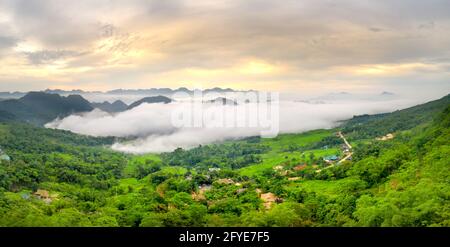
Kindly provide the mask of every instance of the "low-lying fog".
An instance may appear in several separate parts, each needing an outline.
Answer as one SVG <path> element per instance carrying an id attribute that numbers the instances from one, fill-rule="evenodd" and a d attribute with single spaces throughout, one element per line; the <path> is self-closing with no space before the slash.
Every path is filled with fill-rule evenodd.
<path id="1" fill-rule="evenodd" d="M 414 100 L 398 97 L 387 93 L 373 96 L 356 96 L 343 93 L 338 93 L 307 100 L 303 100 L 282 96 L 278 104 L 266 104 L 266 101 L 223 105 L 215 104 L 205 104 L 198 106 L 199 98 L 189 102 L 186 98 L 174 97 L 175 101 L 168 104 L 157 103 L 149 104 L 145 103 L 133 109 L 114 114 L 107 113 L 97 109 L 91 112 L 71 116 L 48 123 L 45 127 L 69 130 L 76 133 L 99 136 L 136 137 L 131 141 L 116 143 L 111 147 L 116 150 L 133 153 L 162 152 L 171 151 L 179 147 L 186 148 L 194 147 L 199 145 L 258 135 L 269 136 L 279 133 L 294 133 L 323 128 L 331 128 L 337 125 L 338 121 L 348 119 L 355 115 L 381 113 L 405 108 L 420 103 Z M 110 102 L 116 99 L 126 99 L 117 95 L 115 98 L 107 98 Z M 267 109 L 270 113 L 266 116 L 263 111 Z M 132 99 L 125 102 L 130 103 Z"/>

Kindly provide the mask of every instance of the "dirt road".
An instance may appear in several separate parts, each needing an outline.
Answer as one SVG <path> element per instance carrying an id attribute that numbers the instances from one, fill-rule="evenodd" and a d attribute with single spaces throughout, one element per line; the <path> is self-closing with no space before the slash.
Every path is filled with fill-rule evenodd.
<path id="1" fill-rule="evenodd" d="M 343 140 L 349 151 L 350 152 L 346 153 L 345 157 L 340 160 L 336 163 L 322 169 L 317 170 L 316 172 L 320 172 L 322 170 L 330 168 L 335 166 L 345 161 L 352 157 L 352 147 L 349 143 L 344 136 L 340 130 L 338 133 L 337 133 L 340 138 L 343 139 Z"/>

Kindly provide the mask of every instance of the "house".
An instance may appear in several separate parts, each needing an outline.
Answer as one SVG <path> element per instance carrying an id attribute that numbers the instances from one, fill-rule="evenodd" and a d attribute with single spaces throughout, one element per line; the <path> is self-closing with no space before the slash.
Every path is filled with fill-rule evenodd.
<path id="1" fill-rule="evenodd" d="M 50 198 L 49 193 L 47 190 L 43 190 L 39 189 L 33 194 L 39 199 L 46 199 Z"/>
<path id="2" fill-rule="evenodd" d="M 25 200 L 29 200 L 30 198 L 30 194 L 27 192 L 22 193 L 20 194 L 21 198 Z"/>
<path id="3" fill-rule="evenodd" d="M 323 157 L 324 161 L 328 162 L 337 161 L 338 159 L 339 158 L 335 155 L 329 155 L 331 156 L 327 156 Z"/>
<path id="4" fill-rule="evenodd" d="M 264 193 L 260 195 L 260 197 L 263 201 L 263 204 L 266 209 L 270 209 L 272 205 L 276 200 L 277 197 L 273 193 L 269 192 L 268 193 Z"/>
<path id="5" fill-rule="evenodd" d="M 270 209 L 274 202 L 275 203 L 279 203 L 283 201 L 284 200 L 278 197 L 274 194 L 270 192 L 266 193 L 264 193 L 260 195 L 261 200 L 262 199 L 264 203 L 263 204 L 266 209 Z"/>
<path id="6" fill-rule="evenodd" d="M 207 191 L 211 189 L 211 185 L 203 184 L 202 185 L 197 187 L 199 188 L 198 192 L 193 191 L 191 194 L 192 199 L 195 200 L 199 201 L 200 200 L 206 200 L 205 193 Z"/>
<path id="7" fill-rule="evenodd" d="M 377 137 L 376 140 L 385 141 L 389 140 L 394 138 L 394 135 L 392 133 L 388 133 L 387 135 L 381 137 Z"/>
<path id="8" fill-rule="evenodd" d="M 202 191 L 206 191 L 211 189 L 213 187 L 211 185 L 207 184 L 203 184 L 200 186 L 198 186 L 199 190 Z"/>
<path id="9" fill-rule="evenodd" d="M 34 193 L 33 194 L 34 196 L 48 204 L 51 203 L 53 199 L 52 198 L 47 190 L 43 190 L 39 189 Z"/>
<path id="10" fill-rule="evenodd" d="M 272 168 L 275 170 L 282 170 L 283 168 L 283 166 L 279 165 Z"/>
<path id="11" fill-rule="evenodd" d="M 255 192 L 259 195 L 258 196 L 262 193 L 262 190 L 258 188 L 256 190 L 255 188 Z"/>
<path id="12" fill-rule="evenodd" d="M 280 171 L 280 175 L 285 176 L 286 176 L 291 172 L 287 170 L 282 170 L 284 171 Z"/>
<path id="13" fill-rule="evenodd" d="M 307 166 L 307 164 L 303 163 L 305 164 L 300 164 L 298 165 L 293 168 L 295 171 L 299 171 L 304 170 Z"/>
<path id="14" fill-rule="evenodd" d="M 218 178 L 217 183 L 222 184 L 234 184 L 234 181 L 232 179 L 228 178 L 222 178 L 224 179 L 219 179 Z"/>
<path id="15" fill-rule="evenodd" d="M 237 192 L 235 193 L 240 194 L 246 191 L 248 189 L 244 188 L 241 188 L 235 191 Z"/>
<path id="16" fill-rule="evenodd" d="M 11 160 L 9 156 L 5 153 L 4 153 L 2 149 L 0 147 L 0 160 L 10 161 Z"/>
<path id="17" fill-rule="evenodd" d="M 10 161 L 11 160 L 9 156 L 5 154 L 1 154 L 0 156 L 0 160 Z"/>

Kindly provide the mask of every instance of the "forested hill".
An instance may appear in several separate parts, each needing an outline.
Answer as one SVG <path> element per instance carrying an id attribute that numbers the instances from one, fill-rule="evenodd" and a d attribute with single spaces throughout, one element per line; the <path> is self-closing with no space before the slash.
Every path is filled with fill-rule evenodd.
<path id="1" fill-rule="evenodd" d="M 421 124 L 430 122 L 450 104 L 450 93 L 448 95 L 440 99 L 409 108 L 388 113 L 356 116 L 351 119 L 344 122 L 341 129 L 351 138 L 372 138 L 381 136 L 398 131 L 410 129 Z"/>
<path id="2" fill-rule="evenodd" d="M 19 99 L 11 99 L 0 101 L 0 120 L 13 120 L 31 123 L 33 124 L 42 125 L 59 117 L 64 117 L 73 113 L 90 111 L 93 109 L 90 103 L 79 95 L 70 95 L 65 97 L 55 94 L 49 94 L 42 92 L 31 92 Z M 7 118 L 4 117 L 5 114 Z"/>

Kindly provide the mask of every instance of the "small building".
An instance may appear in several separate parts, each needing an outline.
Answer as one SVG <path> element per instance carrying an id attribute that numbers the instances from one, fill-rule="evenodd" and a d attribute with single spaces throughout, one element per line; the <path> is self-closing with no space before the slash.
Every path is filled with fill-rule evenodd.
<path id="1" fill-rule="evenodd" d="M 307 166 L 307 164 L 300 164 L 298 165 L 293 168 L 295 171 L 299 171 L 304 170 Z"/>
<path id="2" fill-rule="evenodd" d="M 39 189 L 33 194 L 39 199 L 46 199 L 50 198 L 49 193 L 47 190 L 43 190 Z"/>
<path id="3" fill-rule="evenodd" d="M 283 201 L 284 200 L 278 197 L 274 194 L 270 192 L 267 193 L 264 193 L 260 195 L 261 200 L 263 200 L 263 204 L 266 209 L 270 209 L 272 207 L 273 203 L 279 203 Z"/>
<path id="4" fill-rule="evenodd" d="M 5 154 L 1 154 L 0 156 L 0 160 L 9 161 L 11 160 L 9 156 Z"/>
<path id="5" fill-rule="evenodd" d="M 235 191 L 237 192 L 235 193 L 240 194 L 246 191 L 248 189 L 244 188 L 241 188 Z"/>
<path id="6" fill-rule="evenodd" d="M 328 162 L 337 161 L 338 159 L 339 158 L 335 155 L 329 155 L 331 156 L 327 156 L 323 157 L 324 161 Z"/>
<path id="7" fill-rule="evenodd" d="M 52 197 L 47 190 L 43 190 L 39 189 L 34 193 L 33 193 L 37 198 L 43 201 L 48 204 L 50 204 L 57 195 L 54 195 L 52 199 Z"/>
<path id="8" fill-rule="evenodd" d="M 392 133 L 388 133 L 387 135 L 381 137 L 377 137 L 376 140 L 385 141 L 390 140 L 394 138 L 394 135 Z"/>
<path id="9" fill-rule="evenodd" d="M 282 176 L 286 176 L 291 172 L 287 170 L 282 170 L 284 171 L 280 171 L 279 174 Z"/>
<path id="10" fill-rule="evenodd" d="M 25 192 L 20 194 L 21 198 L 25 200 L 29 200 L 31 196 L 30 195 L 28 192 Z"/>
<path id="11" fill-rule="evenodd" d="M 0 160 L 10 161 L 11 160 L 9 156 L 0 148 Z"/>
<path id="12" fill-rule="evenodd" d="M 217 183 L 222 184 L 234 184 L 234 181 L 232 179 L 228 178 L 222 178 L 224 179 L 219 179 L 218 178 Z"/>
<path id="13" fill-rule="evenodd" d="M 281 165 L 279 165 L 272 168 L 275 170 L 282 170 L 283 168 L 283 166 Z"/>
<path id="14" fill-rule="evenodd" d="M 211 189 L 211 185 L 203 184 L 202 185 L 197 187 L 199 188 L 198 192 L 194 191 L 191 194 L 192 199 L 195 200 L 199 201 L 202 200 L 206 200 L 205 193 L 207 191 Z"/>

